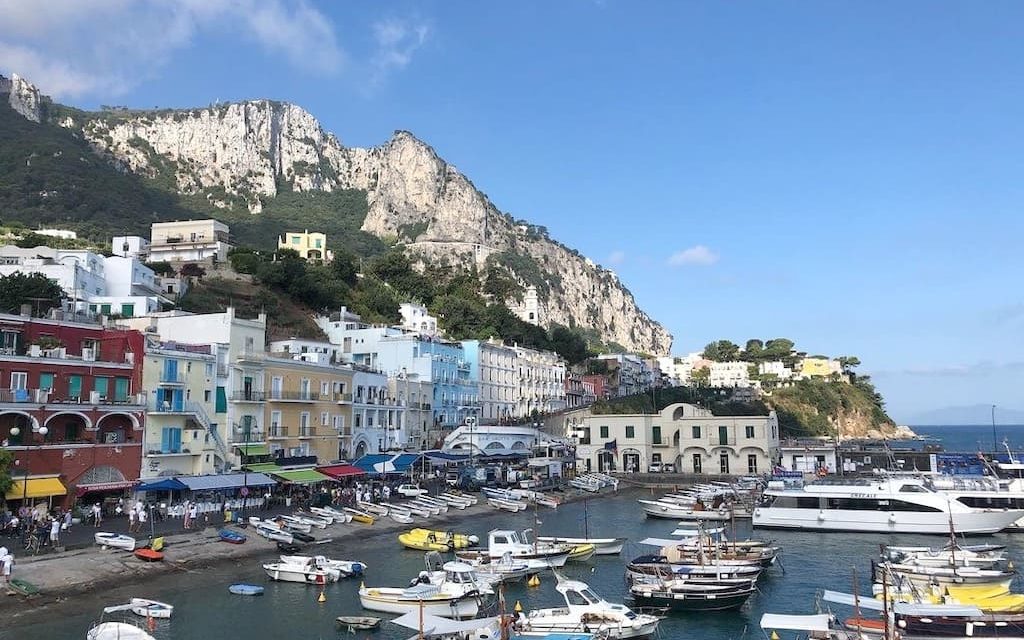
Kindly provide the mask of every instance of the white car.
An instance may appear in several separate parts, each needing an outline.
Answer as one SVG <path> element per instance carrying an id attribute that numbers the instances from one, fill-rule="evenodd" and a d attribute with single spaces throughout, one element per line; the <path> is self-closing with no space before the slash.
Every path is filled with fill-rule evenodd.
<path id="1" fill-rule="evenodd" d="M 652 462 L 649 466 L 648 473 L 662 473 L 662 463 L 658 462 Z"/>
<path id="2" fill-rule="evenodd" d="M 416 497 L 428 494 L 427 490 L 422 489 L 416 485 L 412 484 L 402 484 L 397 488 L 397 492 L 408 498 Z"/>

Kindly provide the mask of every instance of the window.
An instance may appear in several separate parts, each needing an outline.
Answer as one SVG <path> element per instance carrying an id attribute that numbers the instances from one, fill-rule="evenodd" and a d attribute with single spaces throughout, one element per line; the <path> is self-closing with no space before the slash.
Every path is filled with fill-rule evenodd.
<path id="1" fill-rule="evenodd" d="M 121 314 L 125 317 L 134 317 L 134 303 L 123 303 L 121 306 Z"/>
<path id="2" fill-rule="evenodd" d="M 211 392 L 209 389 L 205 390 L 204 391 L 204 402 L 210 402 L 211 398 Z"/>
<path id="3" fill-rule="evenodd" d="M 301 237 L 299 236 L 292 236 L 292 243 L 293 245 L 297 245 L 301 244 Z"/>
<path id="4" fill-rule="evenodd" d="M 609 436 L 609 430 L 608 426 L 600 426 L 600 438 L 603 439 L 607 439 Z"/>
<path id="5" fill-rule="evenodd" d="M 625 438 L 630 439 L 634 438 L 635 432 L 634 426 L 627 425 L 625 428 Z"/>
<path id="6" fill-rule="evenodd" d="M 320 392 L 322 396 L 327 396 L 330 392 L 330 382 L 326 381 L 321 381 L 321 390 Z"/>
<path id="7" fill-rule="evenodd" d="M 40 374 L 39 383 L 39 388 L 42 390 L 53 390 L 55 374 L 49 372 L 45 372 Z"/>
<path id="8" fill-rule="evenodd" d="M 281 419 L 282 415 L 280 411 L 272 411 L 271 414 L 271 427 L 279 427 L 281 424 Z"/>
<path id="9" fill-rule="evenodd" d="M 321 412 L 320 417 L 320 424 L 323 426 L 328 426 L 329 424 L 329 413 L 327 412 Z"/>
<path id="10" fill-rule="evenodd" d="M 698 453 L 694 453 L 692 456 L 693 472 L 698 474 L 702 472 L 702 454 Z"/>
<path id="11" fill-rule="evenodd" d="M 100 307 L 100 313 L 104 315 L 110 315 L 111 311 L 111 304 L 101 304 Z"/>
<path id="12" fill-rule="evenodd" d="M 126 377 L 116 377 L 114 380 L 114 400 L 117 402 L 127 402 L 128 398 L 130 380 Z"/>
<path id="13" fill-rule="evenodd" d="M 701 428 L 699 425 L 695 425 L 691 427 L 692 431 L 692 438 L 695 439 L 700 439 L 701 437 Z"/>
<path id="14" fill-rule="evenodd" d="M 718 426 L 718 435 L 719 445 L 729 445 L 728 428 L 727 426 Z"/>
<path id="15" fill-rule="evenodd" d="M 757 455 L 753 454 L 749 454 L 747 457 L 747 472 L 750 474 L 757 474 L 758 472 Z"/>
<path id="16" fill-rule="evenodd" d="M 176 427 L 166 427 L 162 429 L 161 448 L 161 453 L 181 453 L 181 429 Z"/>
<path id="17" fill-rule="evenodd" d="M 99 394 L 100 399 L 106 399 L 108 395 L 110 378 L 106 377 L 96 377 L 94 380 L 94 391 Z"/>
<path id="18" fill-rule="evenodd" d="M 27 378 L 28 376 L 27 372 L 12 372 L 11 375 L 10 390 L 23 390 L 27 389 Z"/>
<path id="19" fill-rule="evenodd" d="M 309 412 L 302 412 L 300 415 L 299 425 L 301 429 L 306 429 L 309 425 L 310 416 Z"/>
<path id="20" fill-rule="evenodd" d="M 215 413 L 227 413 L 227 399 L 226 388 L 223 386 L 216 386 Z"/>
<path id="21" fill-rule="evenodd" d="M 652 463 L 660 463 L 661 461 L 661 454 L 659 453 L 653 453 L 652 456 Z"/>
<path id="22" fill-rule="evenodd" d="M 314 241 L 314 244 L 315 248 L 321 248 L 322 246 L 322 240 L 318 238 Z"/>
<path id="23" fill-rule="evenodd" d="M 212 378 L 214 374 L 214 363 L 205 363 L 205 376 L 208 378 Z"/>
<path id="24" fill-rule="evenodd" d="M 661 436 L 661 430 L 660 426 L 652 426 L 652 444 L 661 444 L 662 441 Z"/>
<path id="25" fill-rule="evenodd" d="M 748 439 L 753 439 L 755 436 L 755 428 L 751 425 L 747 425 L 745 428 L 745 437 Z"/>
<path id="26" fill-rule="evenodd" d="M 720 473 L 725 474 L 730 474 L 729 465 L 729 454 L 724 452 L 719 455 Z"/>

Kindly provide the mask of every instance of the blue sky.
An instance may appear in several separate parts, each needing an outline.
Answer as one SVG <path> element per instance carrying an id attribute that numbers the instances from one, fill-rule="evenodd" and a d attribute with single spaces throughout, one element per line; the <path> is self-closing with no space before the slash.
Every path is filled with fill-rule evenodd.
<path id="1" fill-rule="evenodd" d="M 506 3 L 437 2 L 327 3 L 242 0 L 186 0 L 176 3 L 54 0 L 45 15 L 23 2 L 0 0 L 7 27 L 0 37 L 0 68 L 21 73 L 64 102 L 78 105 L 191 106 L 265 96 L 303 105 L 347 145 L 379 145 L 397 128 L 411 130 L 469 176 L 500 208 L 548 227 L 552 235 L 617 271 L 643 307 L 676 335 L 675 352 L 683 354 L 717 338 L 790 337 L 808 352 L 858 355 L 878 384 L 898 421 L 938 406 L 989 403 L 1024 406 L 1024 254 L 1022 248 L 1024 41 L 1018 36 L 1024 6 L 1013 2 L 773 3 L 567 1 Z"/>

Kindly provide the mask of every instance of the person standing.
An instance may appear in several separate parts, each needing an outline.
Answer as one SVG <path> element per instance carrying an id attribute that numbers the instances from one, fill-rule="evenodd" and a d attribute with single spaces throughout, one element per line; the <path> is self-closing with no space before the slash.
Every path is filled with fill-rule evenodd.
<path id="1" fill-rule="evenodd" d="M 92 509 L 92 513 L 94 520 L 94 527 L 99 529 L 102 519 L 101 508 L 99 503 L 94 503 Z"/>
<path id="2" fill-rule="evenodd" d="M 191 528 L 191 503 L 188 501 L 186 501 L 183 506 L 183 528 L 187 530 Z"/>
<path id="3" fill-rule="evenodd" d="M 0 575 L 2 575 L 6 584 L 10 584 L 14 561 L 14 557 L 9 551 L 5 551 L 5 555 L 0 558 Z"/>
<path id="4" fill-rule="evenodd" d="M 128 515 L 129 519 L 129 523 L 128 532 L 131 533 L 135 531 L 137 520 L 137 513 L 134 509 L 130 509 Z"/>
<path id="5" fill-rule="evenodd" d="M 56 517 L 50 521 L 50 546 L 55 548 L 59 546 L 59 536 L 61 525 L 60 519 Z"/>
<path id="6" fill-rule="evenodd" d="M 189 517 L 190 525 L 195 522 L 195 521 L 198 516 L 198 508 L 196 503 L 192 503 L 189 507 Z"/>
<path id="7" fill-rule="evenodd" d="M 137 517 L 137 531 L 141 532 L 143 529 L 147 519 L 146 509 L 142 508 L 138 510 Z"/>
<path id="8" fill-rule="evenodd" d="M 69 509 L 64 512 L 63 519 L 63 527 L 62 525 L 63 530 L 70 530 L 72 523 L 73 516 L 72 515 L 72 511 Z"/>

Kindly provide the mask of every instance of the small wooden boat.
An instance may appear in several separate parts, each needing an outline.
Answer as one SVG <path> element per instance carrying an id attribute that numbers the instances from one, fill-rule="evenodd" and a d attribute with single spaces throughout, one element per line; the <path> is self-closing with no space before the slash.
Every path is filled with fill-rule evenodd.
<path id="1" fill-rule="evenodd" d="M 365 512 L 349 507 L 345 507 L 344 510 L 351 515 L 354 521 L 372 525 L 375 521 L 375 517 Z"/>
<path id="2" fill-rule="evenodd" d="M 230 593 L 237 595 L 254 596 L 263 595 L 265 587 L 258 585 L 243 583 L 236 583 L 231 585 L 230 585 L 228 589 Z"/>
<path id="3" fill-rule="evenodd" d="M 218 531 L 218 535 L 221 541 L 233 544 L 242 544 L 246 542 L 247 538 L 245 535 L 235 531 L 227 529 L 222 529 Z"/>
<path id="4" fill-rule="evenodd" d="M 11 578 L 9 583 L 7 585 L 8 589 L 20 595 L 28 597 L 36 596 L 40 594 L 40 590 L 38 587 L 27 581 L 19 578 Z"/>
<path id="5" fill-rule="evenodd" d="M 341 524 L 353 521 L 351 515 L 329 507 L 311 507 L 310 512 L 316 515 L 327 518 L 331 518 L 335 524 Z"/>
<path id="6" fill-rule="evenodd" d="M 382 622 L 381 618 L 366 616 L 337 616 L 336 621 L 339 628 L 354 630 L 369 630 L 378 628 Z"/>
<path id="7" fill-rule="evenodd" d="M 99 532 L 94 534 L 94 540 L 96 544 L 101 546 L 101 548 L 106 549 L 111 547 L 128 551 L 134 551 L 136 544 L 136 540 L 131 536 L 121 534 L 106 532 Z"/>
<path id="8" fill-rule="evenodd" d="M 293 514 L 294 518 L 301 522 L 317 528 L 324 529 L 329 525 L 333 523 L 333 518 L 328 518 L 310 513 L 300 511 Z"/>
<path id="9" fill-rule="evenodd" d="M 146 562 L 159 562 L 164 560 L 164 553 L 153 549 L 149 547 L 144 547 L 133 551 L 135 557 Z"/>
<path id="10" fill-rule="evenodd" d="M 391 510 L 388 516 L 394 521 L 403 524 L 409 524 L 413 523 L 413 519 L 409 513 L 410 512 L 402 512 L 395 510 Z"/>
<path id="11" fill-rule="evenodd" d="M 497 509 L 515 513 L 524 510 L 529 507 L 525 502 L 513 501 L 495 498 L 488 498 L 488 504 Z"/>
<path id="12" fill-rule="evenodd" d="M 166 619 L 171 617 L 174 609 L 173 605 L 149 599 L 141 598 L 132 598 L 130 602 L 132 612 L 141 617 Z"/>
<path id="13" fill-rule="evenodd" d="M 577 545 L 589 544 L 595 547 L 595 555 L 616 555 L 620 554 L 626 538 L 583 538 L 561 537 L 546 537 L 542 536 L 537 538 L 538 542 Z"/>
<path id="14" fill-rule="evenodd" d="M 256 530 L 258 534 L 266 538 L 280 543 L 291 544 L 294 542 L 294 536 L 291 532 L 285 531 L 280 528 L 273 522 L 263 521 L 256 525 Z"/>
<path id="15" fill-rule="evenodd" d="M 359 510 L 363 511 L 370 514 L 383 517 L 388 515 L 389 511 L 387 507 L 364 501 L 358 501 L 356 504 Z"/>
<path id="16" fill-rule="evenodd" d="M 581 562 L 590 559 L 596 552 L 596 546 L 592 544 L 579 544 L 574 546 L 573 546 L 569 554 L 568 560 Z"/>
<path id="17" fill-rule="evenodd" d="M 280 515 L 275 520 L 280 523 L 282 528 L 290 531 L 293 533 L 298 532 L 307 534 L 311 532 L 313 525 L 297 517 L 286 515 Z"/>

